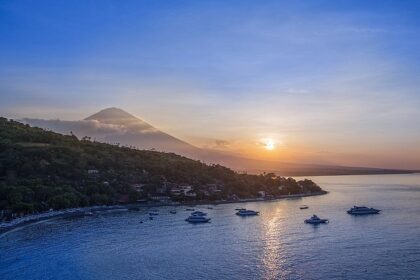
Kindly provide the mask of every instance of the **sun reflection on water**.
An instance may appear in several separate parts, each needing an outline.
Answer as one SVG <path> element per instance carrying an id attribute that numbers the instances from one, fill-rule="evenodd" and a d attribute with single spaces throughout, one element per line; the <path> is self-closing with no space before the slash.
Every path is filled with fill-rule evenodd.
<path id="1" fill-rule="evenodd" d="M 261 233 L 264 237 L 264 247 L 262 258 L 262 263 L 264 267 L 264 279 L 277 279 L 281 278 L 284 274 L 282 271 L 282 255 L 280 238 L 280 222 L 282 214 L 282 208 L 277 208 L 274 213 L 269 214 L 263 217 L 265 221 L 264 222 L 264 229 L 265 231 Z"/>

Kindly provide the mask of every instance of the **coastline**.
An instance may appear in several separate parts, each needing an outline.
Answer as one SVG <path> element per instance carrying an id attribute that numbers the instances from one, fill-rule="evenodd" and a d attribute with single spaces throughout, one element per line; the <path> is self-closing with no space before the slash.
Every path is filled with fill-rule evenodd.
<path id="1" fill-rule="evenodd" d="M 317 177 L 321 177 L 340 176 L 372 176 L 379 175 L 377 176 L 392 175 L 405 175 L 416 174 L 420 174 L 420 171 L 412 171 L 406 172 L 401 171 L 403 172 L 396 172 L 376 173 L 346 173 L 340 174 L 336 173 L 328 174 L 321 174 L 317 173 L 314 175 L 307 174 L 303 175 L 283 175 L 287 177 L 298 178 L 302 178 Z"/>
<path id="2" fill-rule="evenodd" d="M 38 222 L 55 219 L 74 217 L 80 217 L 96 213 L 111 211 L 127 211 L 131 208 L 136 207 L 148 208 L 155 207 L 173 206 L 177 207 L 181 206 L 202 205 L 212 205 L 227 204 L 253 202 L 270 202 L 290 198 L 298 198 L 323 195 L 328 194 L 327 190 L 322 192 L 290 195 L 285 195 L 270 199 L 259 198 L 243 199 L 232 201 L 223 200 L 215 201 L 199 201 L 181 202 L 163 203 L 159 202 L 149 203 L 140 203 L 122 204 L 107 206 L 93 206 L 50 211 L 37 214 L 28 215 L 23 217 L 17 218 L 8 222 L 0 222 L 0 234 L 3 234 L 15 229 Z"/>

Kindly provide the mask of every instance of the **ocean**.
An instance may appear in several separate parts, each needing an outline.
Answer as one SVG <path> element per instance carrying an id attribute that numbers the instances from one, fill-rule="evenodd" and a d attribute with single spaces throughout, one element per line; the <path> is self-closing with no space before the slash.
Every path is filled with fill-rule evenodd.
<path id="1" fill-rule="evenodd" d="M 142 209 L 138 212 L 118 212 L 102 213 L 84 217 L 50 220 L 16 229 L 0 236 L 0 279 L 87 279 L 265 279 L 420 279 L 420 174 L 399 175 L 323 176 L 310 178 L 330 193 L 326 195 L 264 202 L 256 202 L 216 205 L 194 207 L 208 213 L 212 223 L 204 224 L 190 224 L 184 221 L 189 214 L 185 206 L 154 208 L 159 210 L 159 215 L 152 220 L 147 219 L 150 209 Z M 345 212 L 354 205 L 365 205 L 383 210 L 379 215 L 351 216 Z M 303 223 L 313 214 L 329 219 L 329 223 L 316 226 Z M 235 208 L 245 208 L 260 211 L 260 216 L 240 217 L 235 215 Z M 302 204 L 310 207 L 305 210 L 298 209 Z M 175 215 L 168 212 L 174 209 L 178 210 Z"/>

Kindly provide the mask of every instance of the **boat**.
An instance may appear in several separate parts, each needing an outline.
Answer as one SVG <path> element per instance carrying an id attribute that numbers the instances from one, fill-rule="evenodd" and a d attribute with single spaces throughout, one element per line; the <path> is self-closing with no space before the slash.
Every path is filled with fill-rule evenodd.
<path id="1" fill-rule="evenodd" d="M 259 212 L 257 211 L 242 209 L 243 210 L 239 210 L 236 214 L 236 215 L 241 216 L 255 216 L 259 214 Z"/>
<path id="2" fill-rule="evenodd" d="M 330 221 L 327 219 L 320 219 L 317 215 L 313 215 L 310 219 L 307 219 L 303 222 L 310 224 L 316 224 L 327 223 Z"/>
<path id="3" fill-rule="evenodd" d="M 243 211 L 247 209 L 243 208 L 237 208 L 234 210 L 239 211 Z"/>
<path id="4" fill-rule="evenodd" d="M 85 212 L 84 215 L 87 216 L 93 216 L 93 212 L 87 211 L 89 212 Z"/>
<path id="5" fill-rule="evenodd" d="M 151 216 L 156 216 L 160 214 L 156 212 L 155 212 L 149 212 L 150 217 Z"/>
<path id="6" fill-rule="evenodd" d="M 306 205 L 302 205 L 301 207 L 300 205 L 300 209 L 306 209 L 310 208 Z"/>
<path id="7" fill-rule="evenodd" d="M 193 215 L 189 216 L 185 221 L 186 221 L 190 223 L 206 223 L 210 221 L 211 219 L 207 217 L 203 216 Z"/>
<path id="8" fill-rule="evenodd" d="M 170 213 L 172 214 L 176 214 L 178 212 L 175 210 L 171 210 Z"/>
<path id="9" fill-rule="evenodd" d="M 196 209 L 192 208 L 187 208 L 186 211 L 194 211 Z"/>
<path id="10" fill-rule="evenodd" d="M 347 213 L 353 215 L 360 215 L 375 214 L 379 214 L 380 210 L 372 208 L 370 208 L 363 206 L 354 206 L 354 207 L 348 210 Z"/>
<path id="11" fill-rule="evenodd" d="M 203 216 L 207 216 L 207 213 L 200 211 L 195 211 L 190 214 L 192 215 Z"/>

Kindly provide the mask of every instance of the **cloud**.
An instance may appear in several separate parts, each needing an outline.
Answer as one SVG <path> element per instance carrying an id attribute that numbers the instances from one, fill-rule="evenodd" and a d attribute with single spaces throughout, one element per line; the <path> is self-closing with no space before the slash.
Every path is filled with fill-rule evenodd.
<path id="1" fill-rule="evenodd" d="M 51 130 L 61 133 L 66 134 L 74 133 L 76 136 L 80 137 L 88 135 L 102 135 L 121 134 L 134 133 L 129 128 L 123 125 L 108 124 L 102 123 L 96 120 L 80 120 L 76 121 L 56 120 L 50 120 L 27 118 L 20 120 L 29 125 Z M 148 133 L 152 132 L 148 129 L 144 130 L 137 130 L 135 132 L 144 133 Z"/>
<path id="2" fill-rule="evenodd" d="M 126 146 L 132 146 L 141 149 L 153 149 L 161 151 L 173 152 L 188 155 L 196 155 L 197 148 L 183 141 L 154 128 L 138 119 L 138 124 L 131 123 L 127 125 L 110 124 L 102 123 L 96 120 L 82 120 L 74 121 L 52 120 L 34 119 L 26 118 L 19 121 L 30 125 L 54 131 L 59 133 L 66 134 L 74 133 L 79 139 L 87 135 L 93 140 L 108 143 L 119 143 Z"/>
<path id="3" fill-rule="evenodd" d="M 214 143 L 215 148 L 223 149 L 228 148 L 231 144 L 231 142 L 224 140 L 215 140 Z"/>

